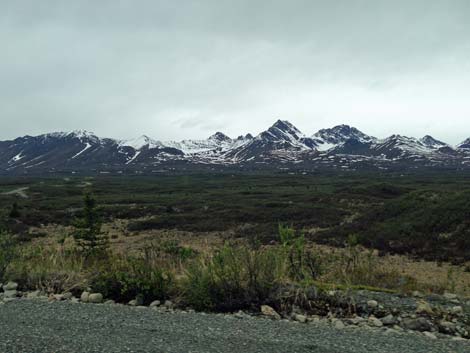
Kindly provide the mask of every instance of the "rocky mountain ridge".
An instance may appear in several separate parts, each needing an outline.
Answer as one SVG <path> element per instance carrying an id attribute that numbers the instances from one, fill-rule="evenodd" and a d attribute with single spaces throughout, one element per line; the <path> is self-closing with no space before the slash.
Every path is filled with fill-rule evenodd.
<path id="1" fill-rule="evenodd" d="M 261 169 L 300 170 L 309 171 L 326 168 L 349 170 L 357 170 L 367 168 L 386 170 L 394 169 L 439 168 L 465 169 L 470 167 L 470 138 L 455 147 L 427 135 L 422 138 L 418 138 L 395 135 L 382 139 L 368 135 L 353 127 L 346 125 L 340 125 L 327 129 L 323 129 L 310 136 L 304 134 L 288 121 L 278 120 L 270 127 L 256 136 L 248 135 L 231 138 L 220 131 L 204 140 L 158 141 L 144 135 L 138 138 L 124 141 L 110 138 L 101 138 L 88 131 L 57 132 L 36 136 L 24 136 L 8 141 L 0 141 L 0 174 L 25 174 L 51 172 L 98 172 L 102 173 L 129 172 L 151 173 L 172 170 L 185 170 L 196 168 L 257 170 Z"/>

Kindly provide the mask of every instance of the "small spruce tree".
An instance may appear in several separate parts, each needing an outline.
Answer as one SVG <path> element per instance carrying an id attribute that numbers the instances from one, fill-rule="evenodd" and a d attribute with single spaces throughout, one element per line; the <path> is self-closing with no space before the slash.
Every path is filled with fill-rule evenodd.
<path id="1" fill-rule="evenodd" d="M 9 215 L 10 218 L 19 218 L 21 216 L 20 209 L 17 203 L 15 201 L 12 205 Z"/>
<path id="2" fill-rule="evenodd" d="M 73 232 L 73 236 L 76 242 L 81 249 L 87 256 L 101 254 L 107 250 L 108 244 L 108 237 L 102 230 L 102 222 L 99 213 L 96 200 L 91 193 L 86 193 L 84 197 L 84 205 L 82 217 L 77 219 L 75 222 L 75 231 Z"/>

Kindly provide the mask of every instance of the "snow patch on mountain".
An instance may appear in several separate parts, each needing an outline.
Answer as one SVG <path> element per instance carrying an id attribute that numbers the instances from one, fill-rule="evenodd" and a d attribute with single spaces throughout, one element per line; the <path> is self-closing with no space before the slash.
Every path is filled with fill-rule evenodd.
<path id="1" fill-rule="evenodd" d="M 128 140 L 126 140 L 118 142 L 119 147 L 130 147 L 137 151 L 143 149 L 141 148 L 147 147 L 148 149 L 152 149 L 162 147 L 162 143 L 151 138 L 145 135 L 143 135 L 139 137 L 134 139 Z"/>
<path id="2" fill-rule="evenodd" d="M 92 147 L 92 145 L 91 144 L 87 142 L 85 148 L 84 148 L 79 152 L 72 157 L 70 158 L 73 159 L 74 159 L 78 157 L 84 153 L 86 151 Z"/>
<path id="3" fill-rule="evenodd" d="M 355 128 L 348 125 L 343 124 L 327 129 L 322 129 L 315 133 L 312 137 L 317 144 L 317 150 L 322 151 L 327 151 L 339 146 L 350 140 L 354 140 L 360 143 L 365 144 L 370 144 L 378 140 L 375 137 L 367 135 Z"/>

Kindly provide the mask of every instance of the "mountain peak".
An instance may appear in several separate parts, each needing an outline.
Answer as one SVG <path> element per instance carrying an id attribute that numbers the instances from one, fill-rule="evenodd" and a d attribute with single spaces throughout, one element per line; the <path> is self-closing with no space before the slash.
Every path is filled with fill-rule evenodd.
<path id="1" fill-rule="evenodd" d="M 434 148 L 438 148 L 442 147 L 447 146 L 447 144 L 441 141 L 440 141 L 429 135 L 427 135 L 420 139 L 420 142 L 427 146 L 428 147 Z"/>
<path id="2" fill-rule="evenodd" d="M 74 130 L 67 134 L 69 136 L 80 138 L 96 137 L 96 135 L 92 132 L 85 130 Z"/>
<path id="3" fill-rule="evenodd" d="M 231 141 L 231 138 L 224 134 L 225 133 L 220 132 L 216 132 L 216 133 L 210 136 L 209 139 L 211 140 L 222 141 Z"/>
<path id="4" fill-rule="evenodd" d="M 331 128 L 319 130 L 317 133 L 313 135 L 313 139 L 315 139 L 318 144 L 318 150 L 328 150 L 341 144 L 343 144 L 347 141 L 352 140 L 365 144 L 368 144 L 376 140 L 376 138 L 365 134 L 356 128 L 348 125 L 342 124 L 343 125 L 338 125 Z"/>
<path id="5" fill-rule="evenodd" d="M 270 129 L 273 128 L 278 129 L 285 132 L 291 131 L 300 132 L 293 124 L 286 120 L 283 120 L 279 119 L 272 125 Z"/>
<path id="6" fill-rule="evenodd" d="M 470 138 L 468 138 L 457 146 L 458 149 L 466 150 L 470 150 Z"/>

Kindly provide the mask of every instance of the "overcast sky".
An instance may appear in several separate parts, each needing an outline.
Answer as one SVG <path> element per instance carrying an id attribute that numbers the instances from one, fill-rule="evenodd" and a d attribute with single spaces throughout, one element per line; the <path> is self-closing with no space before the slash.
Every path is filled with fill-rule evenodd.
<path id="1" fill-rule="evenodd" d="M 257 134 L 279 118 L 288 120 L 310 136 L 319 129 L 343 123 L 349 124 L 378 137 L 385 137 L 393 133 L 416 136 L 431 134 L 450 143 L 457 143 L 470 136 L 470 0 L 387 1 L 373 0 L 125 0 L 28 0 L 0 1 L 0 138 L 5 139 L 27 134 L 85 129 L 105 137 L 130 138 L 144 134 L 162 140 L 206 137 L 219 130 L 235 137 L 248 132 Z"/>

